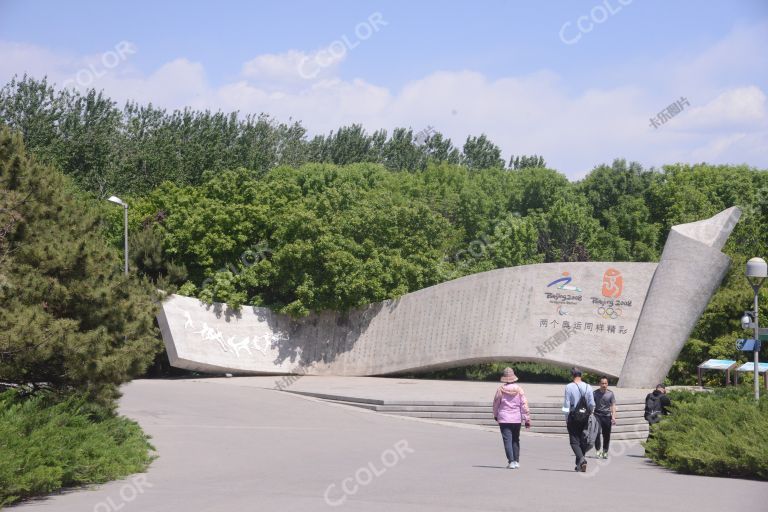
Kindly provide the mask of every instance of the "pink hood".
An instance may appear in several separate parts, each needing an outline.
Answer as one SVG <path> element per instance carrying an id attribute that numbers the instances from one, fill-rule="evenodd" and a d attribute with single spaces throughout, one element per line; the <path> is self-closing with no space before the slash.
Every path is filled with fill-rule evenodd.
<path id="1" fill-rule="evenodd" d="M 527 401 L 523 389 L 517 383 L 501 385 L 497 390 L 494 398 L 493 409 L 494 416 L 499 423 L 522 423 L 530 421 L 530 415 Z"/>

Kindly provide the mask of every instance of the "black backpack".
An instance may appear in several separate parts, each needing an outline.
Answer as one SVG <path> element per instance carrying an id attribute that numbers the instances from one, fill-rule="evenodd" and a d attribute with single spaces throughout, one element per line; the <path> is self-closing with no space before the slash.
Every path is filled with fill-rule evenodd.
<path id="1" fill-rule="evenodd" d="M 570 421 L 577 424 L 586 424 L 589 418 L 590 414 L 586 398 L 586 390 L 581 395 L 579 400 L 575 408 L 570 411 L 569 416 Z M 579 386 L 579 390 L 581 393 L 581 389 Z"/>
<path id="2" fill-rule="evenodd" d="M 651 424 L 657 423 L 661 421 L 662 414 L 661 399 L 661 395 L 656 396 L 652 393 L 647 395 L 645 405 L 645 412 L 644 416 L 646 420 Z"/>

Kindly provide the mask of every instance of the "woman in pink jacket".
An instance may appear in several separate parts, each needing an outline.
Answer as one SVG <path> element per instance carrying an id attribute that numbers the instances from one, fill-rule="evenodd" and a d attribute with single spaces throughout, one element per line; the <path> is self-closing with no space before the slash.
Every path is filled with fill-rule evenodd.
<path id="1" fill-rule="evenodd" d="M 508 462 L 507 468 L 515 469 L 520 467 L 519 460 L 521 423 L 525 424 L 526 429 L 530 428 L 530 415 L 527 401 L 522 387 L 515 383 L 518 379 L 515 375 L 513 369 L 508 367 L 504 371 L 501 380 L 503 384 L 497 391 L 494 398 L 493 407 L 494 419 L 499 423 Z"/>

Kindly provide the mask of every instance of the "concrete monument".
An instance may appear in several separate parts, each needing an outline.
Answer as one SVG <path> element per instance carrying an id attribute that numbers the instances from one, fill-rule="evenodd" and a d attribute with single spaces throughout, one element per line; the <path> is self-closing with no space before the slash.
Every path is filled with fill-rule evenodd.
<path id="1" fill-rule="evenodd" d="M 223 304 L 206 305 L 193 298 L 172 295 L 163 303 L 158 319 L 172 366 L 205 372 L 249 374 L 378 375 L 449 367 L 498 360 L 545 362 L 582 368 L 619 378 L 620 387 L 651 387 L 663 379 L 729 267 L 730 259 L 720 252 L 741 213 L 735 206 L 706 220 L 672 227 L 659 263 L 590 262 L 537 264 L 495 270 L 467 276 L 345 313 L 323 312 L 297 320 L 265 308 L 244 306 L 236 313 Z"/>

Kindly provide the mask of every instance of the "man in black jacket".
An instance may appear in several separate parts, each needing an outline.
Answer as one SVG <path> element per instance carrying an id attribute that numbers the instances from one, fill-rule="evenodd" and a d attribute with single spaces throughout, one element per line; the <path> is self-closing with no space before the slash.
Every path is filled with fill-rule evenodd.
<path id="1" fill-rule="evenodd" d="M 645 412 L 644 416 L 649 425 L 649 439 L 651 435 L 651 427 L 652 425 L 661 421 L 662 416 L 669 414 L 668 407 L 671 406 L 671 400 L 666 395 L 666 389 L 664 384 L 658 384 L 653 392 L 648 394 L 645 401 Z"/>

